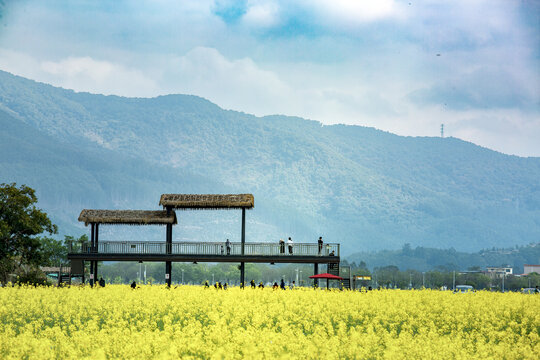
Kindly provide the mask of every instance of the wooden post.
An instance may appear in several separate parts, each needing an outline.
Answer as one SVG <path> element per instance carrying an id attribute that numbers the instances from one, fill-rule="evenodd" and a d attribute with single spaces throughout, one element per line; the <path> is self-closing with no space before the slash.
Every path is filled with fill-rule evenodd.
<path id="1" fill-rule="evenodd" d="M 172 254 L 172 224 L 167 224 L 166 227 L 166 253 L 168 254 Z M 171 261 L 166 261 L 166 268 L 165 279 L 168 287 L 172 286 L 171 285 L 171 278 L 172 266 Z M 170 215 L 172 210 L 170 206 L 166 206 L 167 215 Z"/>
<path id="2" fill-rule="evenodd" d="M 241 255 L 244 256 L 245 254 L 245 208 L 242 208 L 242 218 L 241 239 Z M 241 275 L 240 278 L 241 284 L 241 288 L 244 288 L 245 282 L 245 263 L 241 261 L 240 268 Z"/>
<path id="3" fill-rule="evenodd" d="M 95 243 L 95 252 L 98 253 L 99 239 L 99 223 L 96 223 L 95 226 L 94 245 Z M 94 284 L 97 284 L 98 270 L 98 261 L 96 260 L 94 264 Z"/>
<path id="4" fill-rule="evenodd" d="M 315 263 L 314 266 L 314 275 L 317 275 L 319 273 L 318 270 L 318 263 Z M 318 286 L 318 279 L 314 279 L 314 285 L 317 286 Z"/>
<path id="5" fill-rule="evenodd" d="M 82 260 L 82 276 L 81 283 L 84 284 L 85 282 L 85 262 L 86 261 Z"/>
<path id="6" fill-rule="evenodd" d="M 93 253 L 94 251 L 95 241 L 94 243 L 95 235 L 94 231 L 95 227 L 95 223 L 91 223 L 91 237 L 90 242 L 91 240 L 90 248 L 90 252 Z M 89 279 L 90 286 L 93 286 L 95 281 L 95 279 L 93 279 L 94 275 L 94 261 L 92 260 L 90 260 L 90 281 Z"/>

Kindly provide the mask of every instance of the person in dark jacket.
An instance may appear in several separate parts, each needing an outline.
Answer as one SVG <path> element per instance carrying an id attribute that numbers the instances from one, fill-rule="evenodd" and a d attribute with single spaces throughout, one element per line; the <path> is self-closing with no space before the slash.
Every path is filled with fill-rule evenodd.
<path id="1" fill-rule="evenodd" d="M 287 289 L 285 288 L 285 284 L 284 279 L 281 279 L 280 289 L 281 288 L 283 290 Z"/>

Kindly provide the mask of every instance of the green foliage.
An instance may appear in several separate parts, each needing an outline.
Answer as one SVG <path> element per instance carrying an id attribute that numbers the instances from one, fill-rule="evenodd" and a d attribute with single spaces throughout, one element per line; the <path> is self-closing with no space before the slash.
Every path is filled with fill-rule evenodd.
<path id="1" fill-rule="evenodd" d="M 15 271 L 25 265 L 38 265 L 42 262 L 43 258 L 40 239 L 35 236 L 44 232 L 51 234 L 57 233 L 57 227 L 51 222 L 46 213 L 36 207 L 37 198 L 33 189 L 23 184 L 18 188 L 15 183 L 11 184 L 0 184 L 0 282 L 6 282 L 9 274 Z"/>

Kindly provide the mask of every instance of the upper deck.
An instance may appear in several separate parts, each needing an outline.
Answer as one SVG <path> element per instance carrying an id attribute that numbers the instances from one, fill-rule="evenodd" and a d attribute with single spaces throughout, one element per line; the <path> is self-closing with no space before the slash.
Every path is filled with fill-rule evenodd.
<path id="1" fill-rule="evenodd" d="M 79 249 L 71 249 L 68 255 L 69 259 L 101 261 L 150 261 L 203 262 L 240 262 L 307 263 L 320 263 L 339 262 L 340 245 L 333 243 L 325 244 L 319 253 L 318 244 L 310 243 L 293 243 L 291 255 L 287 244 L 283 247 L 276 243 L 244 243 L 244 249 L 242 253 L 242 242 L 231 242 L 229 253 L 224 242 L 173 242 L 169 244 L 165 242 L 135 241 L 100 241 L 96 247 L 84 245 Z"/>

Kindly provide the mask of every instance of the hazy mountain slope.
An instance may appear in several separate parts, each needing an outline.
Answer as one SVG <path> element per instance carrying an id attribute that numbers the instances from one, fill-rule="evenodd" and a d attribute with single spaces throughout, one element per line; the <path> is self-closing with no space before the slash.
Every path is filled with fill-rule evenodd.
<path id="1" fill-rule="evenodd" d="M 358 126 L 321 126 L 319 122 L 282 116 L 256 117 L 241 113 L 223 110 L 208 101 L 194 96 L 174 95 L 143 99 L 85 94 L 56 88 L 0 72 L 0 106 L 25 123 L 65 143 L 89 146 L 84 149 L 108 149 L 119 156 L 144 160 L 142 167 L 160 166 L 178 174 L 168 185 L 176 192 L 186 192 L 191 184 L 202 192 L 218 192 L 224 189 L 236 192 L 251 192 L 255 194 L 256 206 L 249 229 L 258 240 L 273 241 L 290 234 L 299 241 L 313 241 L 318 235 L 344 243 L 349 251 L 390 247 L 397 248 L 407 241 L 413 245 L 444 247 L 452 246 L 460 250 L 476 250 L 486 247 L 528 243 L 540 239 L 540 159 L 508 156 L 453 138 L 409 138 Z M 102 171 L 108 175 L 112 183 L 122 176 L 111 172 L 104 161 Z M 190 174 L 219 185 L 209 186 L 184 174 Z"/>
<path id="2" fill-rule="evenodd" d="M 188 173 L 179 174 L 176 170 L 146 162 L 87 144 L 74 145 L 63 143 L 21 122 L 5 112 L 0 110 L 0 169 L 0 182 L 15 182 L 19 184 L 27 184 L 37 190 L 39 206 L 44 208 L 58 225 L 62 234 L 80 233 L 83 225 L 77 223 L 78 214 L 84 208 L 159 209 L 158 203 L 160 194 L 164 191 L 171 191 L 180 187 L 188 192 L 197 191 L 211 187 L 224 187 L 216 183 Z M 170 185 L 171 179 L 175 179 L 175 187 Z"/>

